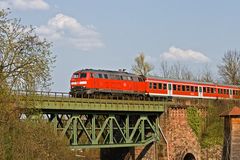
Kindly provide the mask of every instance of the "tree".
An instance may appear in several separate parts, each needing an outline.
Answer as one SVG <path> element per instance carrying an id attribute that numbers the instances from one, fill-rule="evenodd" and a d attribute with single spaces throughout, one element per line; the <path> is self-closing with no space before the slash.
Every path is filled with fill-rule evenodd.
<path id="1" fill-rule="evenodd" d="M 160 73 L 162 77 L 167 78 L 177 79 L 186 80 L 191 80 L 195 79 L 193 77 L 193 73 L 186 66 L 181 64 L 181 63 L 178 62 L 171 65 L 168 65 L 167 61 L 161 61 L 160 64 Z"/>
<path id="2" fill-rule="evenodd" d="M 21 25 L 19 19 L 9 19 L 9 13 L 4 10 L 0 10 L 0 159 L 16 159 L 20 160 L 31 159 L 77 159 L 67 146 L 68 143 L 55 134 L 51 125 L 43 120 L 39 119 L 38 121 L 26 120 L 20 120 L 19 116 L 21 113 L 20 106 L 25 104 L 23 99 L 20 101 L 19 97 L 13 94 L 12 89 L 29 89 L 33 90 L 39 87 L 46 87 L 49 83 L 51 67 L 55 59 L 50 51 L 51 44 L 45 40 L 41 40 L 34 32 L 34 28 Z"/>
<path id="3" fill-rule="evenodd" d="M 44 39 L 42 39 L 35 33 L 35 29 L 31 26 L 26 26 L 22 25 L 20 20 L 15 18 L 10 20 L 9 15 L 10 11 L 2 10 L 0 12 L 0 85 L 6 84 L 10 87 L 14 89 L 24 89 L 33 90 L 49 86 L 51 77 L 50 74 L 52 66 L 55 60 L 55 58 L 50 50 L 51 44 Z"/>
<path id="4" fill-rule="evenodd" d="M 147 76 L 150 72 L 151 71 L 152 71 L 154 67 L 150 63 L 146 62 L 145 56 L 143 52 L 141 53 L 135 58 L 135 62 L 136 64 L 132 66 L 132 71 L 137 74 L 140 75 L 142 75 Z"/>
<path id="5" fill-rule="evenodd" d="M 207 63 L 207 65 L 205 65 L 204 70 L 203 68 L 202 73 L 198 74 L 200 75 L 198 78 L 199 81 L 204 82 L 214 82 L 211 70 L 210 71 L 210 67 Z"/>
<path id="6" fill-rule="evenodd" d="M 224 83 L 227 84 L 238 85 L 240 80 L 240 52 L 231 50 L 230 50 L 225 53 L 223 59 L 222 57 L 222 62 L 218 67 L 218 72 L 220 76 L 223 80 Z"/>
<path id="7" fill-rule="evenodd" d="M 171 67 L 169 66 L 167 61 L 161 61 L 160 64 L 160 73 L 162 77 L 166 78 L 170 78 L 171 76 Z"/>

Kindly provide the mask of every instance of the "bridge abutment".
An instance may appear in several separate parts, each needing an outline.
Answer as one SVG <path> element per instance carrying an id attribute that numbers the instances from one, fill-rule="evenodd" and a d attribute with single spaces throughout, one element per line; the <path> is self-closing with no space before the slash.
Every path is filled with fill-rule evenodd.
<path id="1" fill-rule="evenodd" d="M 161 125 L 167 140 L 167 144 L 162 140 L 160 145 L 161 150 L 160 151 L 159 157 L 166 159 L 175 160 L 200 160 L 201 158 L 201 147 L 198 141 L 198 139 L 196 135 L 193 131 L 191 127 L 189 126 L 187 118 L 187 109 L 183 107 L 169 107 L 166 111 L 161 117 L 160 122 L 160 127 Z"/>

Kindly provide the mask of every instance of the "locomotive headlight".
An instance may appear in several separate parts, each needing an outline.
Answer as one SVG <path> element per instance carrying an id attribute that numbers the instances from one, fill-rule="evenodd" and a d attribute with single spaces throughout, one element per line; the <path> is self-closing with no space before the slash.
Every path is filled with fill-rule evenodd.
<path id="1" fill-rule="evenodd" d="M 87 81 L 80 81 L 79 84 L 87 84 Z"/>
<path id="2" fill-rule="evenodd" d="M 76 85 L 78 83 L 76 82 L 71 82 L 71 85 Z"/>

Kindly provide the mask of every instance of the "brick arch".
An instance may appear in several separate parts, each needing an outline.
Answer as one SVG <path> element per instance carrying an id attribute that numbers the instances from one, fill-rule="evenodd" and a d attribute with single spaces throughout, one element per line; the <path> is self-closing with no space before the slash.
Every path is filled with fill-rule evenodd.
<path id="1" fill-rule="evenodd" d="M 196 156 L 195 158 L 194 154 L 190 153 L 186 153 L 183 157 L 183 159 L 181 160 L 196 160 Z"/>
<path id="2" fill-rule="evenodd" d="M 177 151 L 173 154 L 172 155 L 170 158 L 171 160 L 200 160 L 200 151 L 199 153 L 197 149 L 196 151 L 196 147 L 190 148 L 192 147 L 187 146 L 187 147 L 178 148 L 179 150 Z M 193 158 L 191 159 L 191 157 L 195 157 Z"/>

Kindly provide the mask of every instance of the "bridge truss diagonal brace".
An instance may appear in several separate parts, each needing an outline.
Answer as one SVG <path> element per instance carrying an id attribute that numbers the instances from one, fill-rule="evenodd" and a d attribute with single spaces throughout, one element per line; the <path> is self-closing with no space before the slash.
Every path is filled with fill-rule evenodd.
<path id="1" fill-rule="evenodd" d="M 75 113 L 77 112 L 69 113 L 70 112 L 62 113 L 64 112 L 58 113 L 57 111 L 53 113 L 46 112 L 42 114 L 48 116 L 41 116 L 43 117 L 47 117 L 48 121 L 53 123 L 54 128 L 57 134 L 68 139 L 69 145 L 81 148 L 96 148 L 119 147 L 130 147 L 142 145 L 146 145 L 155 141 L 159 141 L 161 134 L 159 128 L 159 113 L 155 114 L 123 113 L 112 113 L 114 112 L 106 113 L 101 112 L 97 113 L 93 112 L 94 113 Z"/>

